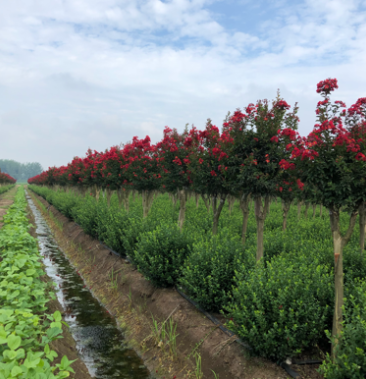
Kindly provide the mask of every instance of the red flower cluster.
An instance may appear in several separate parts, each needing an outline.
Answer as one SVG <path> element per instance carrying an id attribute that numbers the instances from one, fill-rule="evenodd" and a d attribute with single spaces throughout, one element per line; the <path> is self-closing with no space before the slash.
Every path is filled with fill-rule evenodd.
<path id="1" fill-rule="evenodd" d="M 328 95 L 330 92 L 336 90 L 334 89 L 338 89 L 337 79 L 332 79 L 328 78 L 327 80 L 321 81 L 317 84 L 317 88 L 316 92 L 318 93 L 322 93 L 326 95 Z"/>

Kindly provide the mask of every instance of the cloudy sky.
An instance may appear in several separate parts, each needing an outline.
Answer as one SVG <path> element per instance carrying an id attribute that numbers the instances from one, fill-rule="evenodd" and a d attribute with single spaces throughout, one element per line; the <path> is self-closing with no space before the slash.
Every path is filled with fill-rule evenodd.
<path id="1" fill-rule="evenodd" d="M 300 133 L 305 134 L 311 130 L 315 121 L 315 107 L 319 97 L 315 91 L 317 82 L 329 77 L 338 78 L 339 88 L 332 100 L 344 100 L 348 106 L 366 95 L 366 4 L 364 0 L 307 0 L 303 1 L 271 0 L 100 0 L 0 0 L 0 159 L 13 159 L 23 162 L 39 161 L 45 167 L 66 164 L 75 156 L 83 156 L 88 147 L 99 151 L 130 140 L 134 136 L 145 137 L 148 133 L 154 141 L 160 140 L 165 125 L 183 130 L 185 123 L 203 128 L 208 117 L 220 127 L 227 112 L 264 98 L 273 99 L 279 87 L 282 97 L 292 105 L 297 101 L 300 107 Z"/>

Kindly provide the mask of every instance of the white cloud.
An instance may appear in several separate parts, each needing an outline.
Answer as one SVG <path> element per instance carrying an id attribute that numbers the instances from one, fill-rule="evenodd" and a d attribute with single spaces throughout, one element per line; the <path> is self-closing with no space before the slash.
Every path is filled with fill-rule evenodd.
<path id="1" fill-rule="evenodd" d="M 345 100 L 349 105 L 359 97 L 365 96 L 366 79 L 363 73 L 366 62 L 366 11 L 360 8 L 361 1 L 322 1 L 308 0 L 300 4 L 279 2 L 270 19 L 262 19 L 261 7 L 257 7 L 259 28 L 257 34 L 242 30 L 229 30 L 210 10 L 211 1 L 179 0 L 166 1 L 152 0 L 77 0 L 52 1 L 40 0 L 30 3 L 14 0 L 3 4 L 0 16 L 0 125 L 2 132 L 0 143 L 1 158 L 17 159 L 21 161 L 40 161 L 44 166 L 65 164 L 76 155 L 83 155 L 88 147 L 99 150 L 130 140 L 135 135 L 142 137 L 149 133 L 154 141 L 159 139 L 165 125 L 182 129 L 187 122 L 203 128 L 208 117 L 219 127 L 227 112 L 262 98 L 275 98 L 277 88 L 281 88 L 281 95 L 292 104 L 299 101 L 301 122 L 300 131 L 304 133 L 310 131 L 315 119 L 314 109 L 319 96 L 315 93 L 316 82 L 328 77 L 338 77 L 340 88 L 333 98 Z"/>

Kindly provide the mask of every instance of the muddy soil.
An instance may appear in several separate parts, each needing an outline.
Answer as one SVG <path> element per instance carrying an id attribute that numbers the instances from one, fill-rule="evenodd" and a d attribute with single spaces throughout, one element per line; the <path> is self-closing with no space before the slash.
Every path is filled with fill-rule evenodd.
<path id="1" fill-rule="evenodd" d="M 142 357 L 148 368 L 162 378 L 186 379 L 195 377 L 196 362 L 195 356 L 198 352 L 202 358 L 202 366 L 203 378 L 215 379 L 212 369 L 220 379 L 282 379 L 291 377 L 281 368 L 268 360 L 249 356 L 249 352 L 224 333 L 193 306 L 178 294 L 175 289 L 156 289 L 130 264 L 125 260 L 116 256 L 98 242 L 83 232 L 82 228 L 69 220 L 42 198 L 29 191 L 31 196 L 51 227 L 58 244 L 79 271 L 94 294 L 106 307 L 124 329 L 128 341 Z M 154 338 L 152 331 L 152 317 L 162 322 L 172 319 L 177 326 L 177 356 L 173 357 L 169 352 L 169 347 L 159 344 Z M 299 366 L 295 369 L 301 374 L 301 378 L 314 379 L 321 378 L 313 366 Z M 111 283 L 112 270 L 116 284 Z"/>

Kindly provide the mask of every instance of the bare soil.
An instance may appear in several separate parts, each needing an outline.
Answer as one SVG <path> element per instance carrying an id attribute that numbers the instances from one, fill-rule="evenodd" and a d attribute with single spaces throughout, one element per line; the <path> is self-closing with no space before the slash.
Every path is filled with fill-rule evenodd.
<path id="1" fill-rule="evenodd" d="M 124 330 L 128 342 L 140 354 L 148 368 L 162 378 L 179 379 L 196 378 L 194 371 L 196 366 L 195 353 L 199 353 L 202 358 L 203 379 L 215 379 L 212 369 L 220 379 L 282 379 L 291 377 L 281 368 L 268 360 L 249 356 L 249 352 L 224 333 L 178 293 L 175 289 L 156 289 L 127 261 L 114 255 L 96 240 L 85 234 L 79 226 L 69 220 L 52 206 L 45 212 L 39 206 L 39 202 L 48 207 L 48 202 L 33 193 L 29 192 L 53 231 L 57 242 L 77 269 L 92 292 L 117 320 L 119 324 Z M 152 316 L 156 320 L 163 322 L 171 318 L 177 326 L 177 357 L 173 358 L 169 352 L 168 347 L 158 346 L 152 335 Z M 317 379 L 322 378 L 315 370 L 316 366 L 297 366 L 295 370 L 302 375 L 298 378 Z M 112 269 L 115 277 L 117 273 L 117 287 L 112 287 L 111 280 Z"/>

